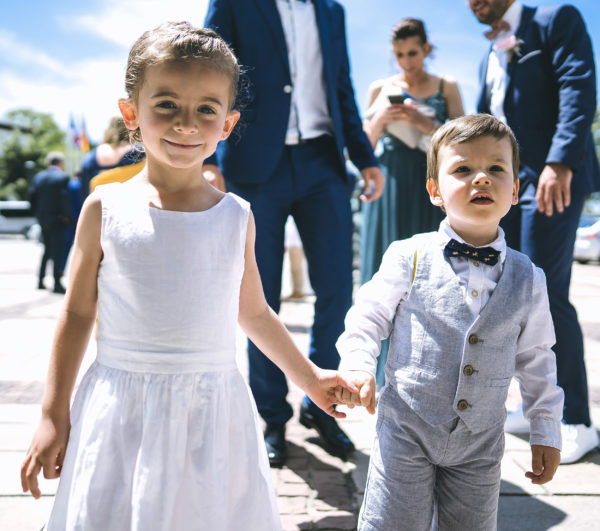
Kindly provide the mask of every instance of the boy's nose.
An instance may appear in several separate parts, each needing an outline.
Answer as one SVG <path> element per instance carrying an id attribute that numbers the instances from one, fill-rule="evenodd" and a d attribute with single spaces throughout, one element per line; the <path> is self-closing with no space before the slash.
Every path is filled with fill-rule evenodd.
<path id="1" fill-rule="evenodd" d="M 486 184 L 490 184 L 490 179 L 488 175 L 485 171 L 477 171 L 475 175 L 473 182 L 473 184 L 480 184 L 478 185 Z"/>

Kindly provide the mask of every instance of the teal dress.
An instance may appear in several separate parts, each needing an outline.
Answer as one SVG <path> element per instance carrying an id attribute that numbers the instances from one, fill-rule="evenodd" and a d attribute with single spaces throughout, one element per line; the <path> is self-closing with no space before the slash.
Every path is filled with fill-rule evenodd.
<path id="1" fill-rule="evenodd" d="M 385 133 L 380 140 L 380 147 L 383 151 L 378 158 L 381 169 L 386 179 L 384 193 L 379 199 L 371 203 L 363 203 L 360 246 L 360 261 L 361 283 L 368 281 L 379 268 L 383 254 L 393 241 L 408 238 L 418 233 L 436 230 L 444 216 L 440 208 L 431 205 L 426 188 L 426 153 L 418 148 L 410 148 L 395 137 Z M 437 92 L 430 97 L 419 100 L 406 93 L 405 96 L 429 106 L 435 110 L 435 119 L 441 123 L 448 119 L 446 104 L 443 94 L 443 79 Z"/>

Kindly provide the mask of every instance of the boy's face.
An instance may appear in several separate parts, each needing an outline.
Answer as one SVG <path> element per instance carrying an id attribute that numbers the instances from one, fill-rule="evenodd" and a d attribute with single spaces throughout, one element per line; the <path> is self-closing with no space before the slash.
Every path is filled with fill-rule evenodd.
<path id="1" fill-rule="evenodd" d="M 498 139 L 492 136 L 484 136 L 471 141 L 458 144 L 442 146 L 438 153 L 438 183 L 428 180 L 427 187 L 433 205 L 444 206 L 451 226 L 465 241 L 474 245 L 484 245 L 496 239 L 499 221 L 518 200 L 518 181 L 514 181 L 512 162 L 512 147 L 509 138 Z"/>

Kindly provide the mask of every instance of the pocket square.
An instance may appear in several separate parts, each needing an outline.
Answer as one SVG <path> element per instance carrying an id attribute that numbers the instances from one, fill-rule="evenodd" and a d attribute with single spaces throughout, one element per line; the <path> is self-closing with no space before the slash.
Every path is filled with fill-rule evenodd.
<path id="1" fill-rule="evenodd" d="M 519 58 L 518 62 L 516 63 L 520 64 L 530 59 L 535 56 L 542 54 L 542 50 L 538 49 L 530 52 Z"/>

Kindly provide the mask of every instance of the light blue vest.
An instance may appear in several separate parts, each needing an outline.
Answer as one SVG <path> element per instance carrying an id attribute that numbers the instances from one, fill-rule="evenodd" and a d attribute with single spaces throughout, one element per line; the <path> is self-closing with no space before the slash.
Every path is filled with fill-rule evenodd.
<path id="1" fill-rule="evenodd" d="M 477 433 L 505 420 L 505 400 L 509 384 L 514 372 L 517 340 L 528 317 L 532 297 L 533 279 L 532 264 L 527 256 L 508 248 L 501 276 L 488 302 L 474 322 L 466 303 L 458 278 L 447 259 L 443 256 L 438 234 L 430 233 L 414 236 L 418 255 L 414 279 L 408 298 L 399 305 L 396 313 L 385 371 L 388 384 L 394 386 L 401 397 L 423 420 L 432 425 L 439 425 L 459 416 L 473 433 Z"/>

